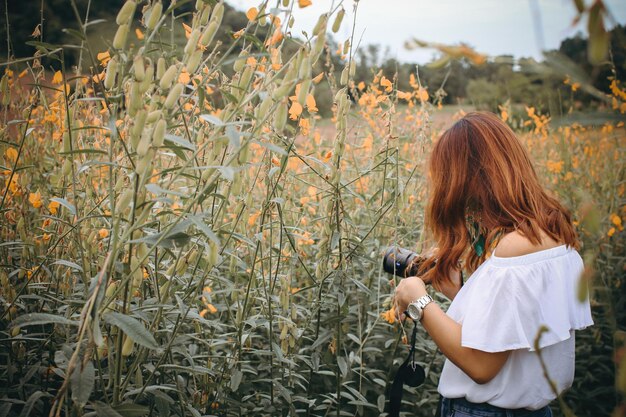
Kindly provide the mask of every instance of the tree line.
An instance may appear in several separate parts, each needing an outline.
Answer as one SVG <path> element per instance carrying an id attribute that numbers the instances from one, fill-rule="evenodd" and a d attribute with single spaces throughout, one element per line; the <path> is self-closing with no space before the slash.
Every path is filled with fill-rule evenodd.
<path id="1" fill-rule="evenodd" d="M 422 85 L 443 104 L 469 104 L 481 109 L 497 110 L 501 104 L 531 103 L 543 113 L 558 114 L 583 108 L 592 109 L 602 106 L 594 97 L 577 91 L 577 85 L 564 83 L 563 74 L 555 74 L 538 70 L 537 62 L 532 58 L 515 59 L 511 56 L 490 57 L 483 65 L 475 65 L 465 58 L 452 60 L 442 67 L 432 63 L 424 65 L 399 61 L 389 56 L 380 45 L 367 45 L 357 49 L 355 82 L 370 82 L 380 70 L 389 79 L 395 79 L 399 90 L 410 90 L 410 74 L 418 75 Z M 100 24 L 90 40 L 100 43 L 107 32 L 106 28 L 114 19 L 115 14 L 126 0 L 111 0 L 107 2 L 80 0 L 70 3 L 65 0 L 40 0 L 42 1 L 1 2 L 0 15 L 9 17 L 0 28 L 0 39 L 7 40 L 0 43 L 0 60 L 5 61 L 33 55 L 36 50 L 33 42 L 40 41 L 55 45 L 76 44 L 77 40 L 68 29 L 77 29 L 79 19 L 93 21 L 100 19 L 108 21 Z M 609 93 L 612 78 L 626 79 L 626 26 L 618 25 L 610 31 L 610 59 L 606 64 L 595 66 L 589 63 L 587 56 L 588 39 L 580 33 L 562 41 L 556 52 L 576 63 L 589 77 L 591 84 L 600 91 Z M 224 21 L 217 39 L 221 42 L 220 52 L 237 54 L 241 51 L 240 43 L 231 48 L 236 39 L 231 35 L 247 25 L 246 15 L 226 4 Z M 329 70 L 321 66 L 330 64 L 338 78 L 346 60 L 335 52 L 339 46 L 329 37 L 328 59 L 313 71 Z M 330 115 L 332 100 L 328 87 L 323 83 L 317 87 L 316 96 L 321 115 Z M 194 2 L 178 2 L 175 15 L 183 22 L 189 23 Z M 68 49 L 63 58 L 67 68 L 78 63 L 78 49 Z M 286 44 L 282 52 L 286 58 L 297 49 L 297 40 Z M 60 64 L 54 60 L 43 60 L 44 65 L 51 69 L 59 69 Z M 255 35 L 261 40 L 266 34 L 262 30 Z M 181 29 L 176 39 L 184 43 Z M 164 1 L 164 6 L 168 7 L 172 1 Z M 141 16 L 139 9 L 136 18 Z"/>

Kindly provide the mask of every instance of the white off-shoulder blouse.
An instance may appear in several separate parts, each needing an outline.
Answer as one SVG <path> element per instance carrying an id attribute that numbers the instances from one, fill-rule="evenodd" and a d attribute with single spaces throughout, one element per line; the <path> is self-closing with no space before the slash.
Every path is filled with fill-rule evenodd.
<path id="1" fill-rule="evenodd" d="M 576 250 L 564 245 L 522 256 L 505 258 L 492 255 L 472 274 L 450 305 L 447 315 L 462 325 L 462 346 L 489 352 L 512 351 L 508 359 L 496 377 L 485 384 L 478 384 L 450 361 L 445 361 L 438 388 L 439 393 L 447 398 L 463 398 L 476 403 L 488 403 L 498 407 L 540 409 L 556 397 L 544 376 L 537 353 L 534 348 L 539 329 L 545 325 L 548 330 L 541 337 L 539 346 L 550 377 L 556 384 L 559 392 L 571 386 L 574 377 L 575 331 L 593 325 L 589 301 L 580 302 L 577 297 L 579 281 L 583 268 L 582 259 Z"/>

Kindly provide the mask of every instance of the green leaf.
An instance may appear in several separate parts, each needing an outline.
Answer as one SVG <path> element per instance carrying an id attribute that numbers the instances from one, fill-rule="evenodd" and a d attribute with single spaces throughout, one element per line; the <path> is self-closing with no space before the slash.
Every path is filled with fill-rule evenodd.
<path id="1" fill-rule="evenodd" d="M 180 192 L 165 189 L 156 184 L 152 183 L 150 183 L 145 185 L 146 190 L 154 194 L 170 194 L 186 198 L 189 196 L 185 194 Z"/>
<path id="2" fill-rule="evenodd" d="M 52 395 L 41 391 L 37 391 L 30 395 L 24 406 L 19 416 L 20 417 L 30 417 L 33 408 L 39 399 L 45 396 L 48 397 Z"/>
<path id="3" fill-rule="evenodd" d="M 201 119 L 217 126 L 223 126 L 224 124 L 221 119 L 214 115 L 208 114 L 202 114 L 198 117 Z"/>
<path id="4" fill-rule="evenodd" d="M 231 375 L 230 384 L 230 388 L 233 392 L 237 391 L 238 388 L 241 382 L 243 377 L 243 373 L 239 369 L 235 368 L 232 371 Z"/>
<path id="5" fill-rule="evenodd" d="M 54 201 L 65 207 L 74 215 L 76 215 L 76 210 L 75 206 L 65 199 L 63 198 L 54 197 L 49 199 L 51 200 L 49 201 Z"/>
<path id="6" fill-rule="evenodd" d="M 95 404 L 95 408 L 97 417 L 122 417 L 120 414 L 108 405 L 102 402 L 96 402 Z"/>
<path id="7" fill-rule="evenodd" d="M 79 265 L 73 262 L 60 259 L 62 260 L 58 260 L 52 263 L 52 265 L 61 265 L 66 266 L 70 268 L 78 270 L 78 271 L 83 272 L 83 268 Z"/>
<path id="8" fill-rule="evenodd" d="M 150 349 L 157 350 L 159 346 L 151 333 L 147 330 L 143 324 L 133 317 L 123 314 L 115 312 L 111 312 L 104 315 L 103 318 L 109 324 L 117 326 L 137 343 Z"/>
<path id="9" fill-rule="evenodd" d="M 70 380 L 72 392 L 72 399 L 79 407 L 83 407 L 87 403 L 95 385 L 95 369 L 92 361 L 88 361 L 81 370 L 79 366 L 77 366 L 72 373 Z"/>
<path id="10" fill-rule="evenodd" d="M 77 321 L 73 321 L 61 316 L 51 314 L 43 313 L 30 313 L 17 317 L 10 325 L 10 327 L 22 327 L 34 325 L 51 324 L 51 323 L 67 325 L 77 325 L 80 323 Z"/>
<path id="11" fill-rule="evenodd" d="M 123 417 L 143 417 L 149 412 L 149 408 L 141 405 L 130 403 L 125 403 L 114 407 L 114 409 L 117 413 Z"/>
<path id="12" fill-rule="evenodd" d="M 170 134 L 166 134 L 165 139 L 166 143 L 169 142 L 169 143 L 188 150 L 194 151 L 196 150 L 196 146 L 187 140 L 183 139 L 182 137 Z"/>
<path id="13" fill-rule="evenodd" d="M 220 241 L 216 235 L 211 229 L 204 221 L 202 217 L 198 215 L 188 215 L 187 218 L 192 221 L 199 231 L 200 231 L 207 237 L 215 243 L 219 245 Z"/>

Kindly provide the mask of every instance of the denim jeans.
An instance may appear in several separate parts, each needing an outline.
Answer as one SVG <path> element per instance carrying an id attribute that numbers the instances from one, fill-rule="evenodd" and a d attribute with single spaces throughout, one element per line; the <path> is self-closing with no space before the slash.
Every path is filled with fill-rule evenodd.
<path id="1" fill-rule="evenodd" d="M 485 403 L 472 403 L 464 399 L 454 399 L 442 398 L 440 401 L 440 413 L 435 417 L 552 417 L 552 413 L 548 405 L 538 410 L 518 409 L 507 409 L 498 407 Z"/>

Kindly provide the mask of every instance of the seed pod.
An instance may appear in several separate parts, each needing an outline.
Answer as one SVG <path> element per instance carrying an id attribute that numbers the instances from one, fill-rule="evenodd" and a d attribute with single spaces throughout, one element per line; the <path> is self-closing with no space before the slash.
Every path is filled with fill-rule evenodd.
<path id="1" fill-rule="evenodd" d="M 132 128 L 131 129 L 131 136 L 140 136 L 144 128 L 147 118 L 147 111 L 144 109 L 140 109 L 137 113 L 136 117 L 134 119 L 134 123 Z"/>
<path id="2" fill-rule="evenodd" d="M 138 110 L 143 107 L 143 102 L 142 95 L 140 91 L 140 83 L 135 81 L 131 85 L 129 97 L 129 104 L 128 109 L 130 117 L 135 117 Z"/>
<path id="3" fill-rule="evenodd" d="M 122 7 L 118 13 L 116 20 L 117 25 L 128 24 L 134 15 L 136 8 L 136 4 L 134 0 L 128 0 Z"/>
<path id="4" fill-rule="evenodd" d="M 349 68 L 349 73 L 350 77 L 354 77 L 356 73 L 356 64 L 354 60 L 352 61 L 351 62 Z"/>
<path id="5" fill-rule="evenodd" d="M 120 174 L 115 184 L 114 189 L 115 192 L 119 193 L 125 185 L 125 176 Z"/>
<path id="6" fill-rule="evenodd" d="M 150 63 L 145 70 L 145 73 L 144 78 L 141 82 L 139 87 L 140 89 L 141 94 L 143 94 L 147 92 L 150 88 L 152 84 L 154 75 L 154 69 L 153 67 Z"/>
<path id="7" fill-rule="evenodd" d="M 238 85 L 241 89 L 247 89 L 250 83 L 252 77 L 254 73 L 254 68 L 250 66 L 246 66 L 240 79 Z"/>
<path id="8" fill-rule="evenodd" d="M 166 65 L 165 59 L 162 57 L 160 57 L 157 62 L 157 79 L 161 80 L 163 77 L 166 71 L 165 65 Z"/>
<path id="9" fill-rule="evenodd" d="M 326 13 L 321 15 L 320 16 L 314 28 L 312 33 L 317 36 L 321 36 L 321 34 L 326 32 L 327 25 L 328 21 L 328 16 Z"/>
<path id="10" fill-rule="evenodd" d="M 114 86 L 118 68 L 117 58 L 113 57 L 115 58 L 111 58 L 107 65 L 106 76 L 105 74 L 104 85 L 105 89 L 110 90 Z"/>
<path id="11" fill-rule="evenodd" d="M 294 82 L 286 82 L 284 80 L 280 87 L 275 90 L 274 91 L 272 95 L 273 99 L 277 101 L 281 99 L 287 95 L 290 92 L 294 85 Z"/>
<path id="12" fill-rule="evenodd" d="M 184 274 L 186 270 L 187 266 L 187 262 L 186 258 L 182 257 L 177 260 L 175 271 L 176 269 L 176 274 L 180 276 Z"/>
<path id="13" fill-rule="evenodd" d="M 122 349 L 122 356 L 127 356 L 131 355 L 134 349 L 134 342 L 132 338 L 125 334 L 125 338 Z"/>
<path id="14" fill-rule="evenodd" d="M 196 28 L 197 29 L 193 29 L 186 44 L 184 49 L 184 53 L 189 55 L 193 52 L 194 52 L 197 47 L 201 34 L 200 30 Z"/>
<path id="15" fill-rule="evenodd" d="M 132 200 L 133 194 L 134 194 L 134 190 L 132 188 L 128 188 L 130 189 L 125 190 L 119 198 L 115 207 L 115 212 L 120 213 L 126 210 L 129 206 Z"/>
<path id="16" fill-rule="evenodd" d="M 134 59 L 133 64 L 133 70 L 134 76 L 137 81 L 143 81 L 145 77 L 145 72 L 144 61 L 142 56 L 138 56 Z"/>
<path id="17" fill-rule="evenodd" d="M 238 73 L 242 71 L 246 65 L 246 61 L 247 59 L 248 53 L 246 50 L 242 50 L 238 57 L 234 62 L 233 67 L 234 71 Z"/>
<path id="18" fill-rule="evenodd" d="M 147 122 L 151 124 L 154 123 L 161 118 L 162 112 L 161 110 L 155 110 L 151 112 L 150 112 L 147 117 Z"/>
<path id="19" fill-rule="evenodd" d="M 345 66 L 342 72 L 340 80 L 341 85 L 345 85 L 348 83 L 349 75 L 349 67 L 347 66 Z"/>
<path id="20" fill-rule="evenodd" d="M 309 79 L 303 81 L 300 86 L 299 93 L 297 97 L 297 100 L 299 104 L 303 106 L 306 102 L 306 98 L 309 92 L 311 84 L 311 80 Z"/>
<path id="21" fill-rule="evenodd" d="M 1 78 L 0 83 L 0 94 L 2 97 L 1 104 L 5 106 L 6 106 L 10 103 L 11 99 L 10 90 L 8 80 L 8 74 L 6 74 Z"/>
<path id="22" fill-rule="evenodd" d="M 280 133 L 284 130 L 287 120 L 287 114 L 288 112 L 287 103 L 284 101 L 279 104 L 274 117 L 274 123 L 273 125 L 275 130 Z"/>
<path id="23" fill-rule="evenodd" d="M 350 47 L 350 40 L 348 39 L 344 42 L 343 47 L 343 51 L 342 51 L 344 55 L 349 53 Z"/>
<path id="24" fill-rule="evenodd" d="M 112 44 L 115 49 L 120 49 L 124 48 L 129 31 L 129 25 L 127 24 L 123 24 L 118 27 L 118 28 L 114 37 L 113 43 Z"/>
<path id="25" fill-rule="evenodd" d="M 154 30 L 156 27 L 160 19 L 161 19 L 163 6 L 161 2 L 159 1 L 152 6 L 147 12 L 148 15 L 147 20 L 144 15 L 145 26 L 150 30 Z"/>
<path id="26" fill-rule="evenodd" d="M 306 79 L 311 77 L 311 73 L 312 69 L 311 60 L 309 52 L 305 50 L 304 52 L 303 50 L 303 57 L 299 67 L 298 76 L 301 79 Z"/>
<path id="27" fill-rule="evenodd" d="M 139 159 L 136 164 L 135 169 L 136 175 L 143 176 L 151 170 L 153 162 L 154 153 L 149 150 L 146 155 Z"/>
<path id="28" fill-rule="evenodd" d="M 178 67 L 176 64 L 172 64 L 167 70 L 164 74 L 160 81 L 160 87 L 164 90 L 170 88 L 173 82 L 178 71 Z"/>
<path id="29" fill-rule="evenodd" d="M 291 0 L 282 0 L 282 3 L 283 7 L 288 7 L 289 5 L 289 1 Z"/>
<path id="30" fill-rule="evenodd" d="M 198 49 L 194 52 L 193 52 L 191 56 L 189 56 L 186 66 L 187 71 L 189 74 L 193 74 L 197 69 L 202 59 L 203 54 L 202 50 Z"/>
<path id="31" fill-rule="evenodd" d="M 342 8 L 339 12 L 338 12 L 333 24 L 332 29 L 333 33 L 337 33 L 340 27 L 345 14 L 345 9 Z"/>
<path id="32" fill-rule="evenodd" d="M 219 248 L 217 247 L 217 243 L 210 241 L 209 244 L 209 264 L 210 264 L 212 268 L 214 264 L 215 266 L 219 260 L 220 256 L 219 252 Z"/>
<path id="33" fill-rule="evenodd" d="M 208 23 L 211 11 L 211 6 L 205 3 L 203 3 L 203 7 L 200 19 L 200 23 L 201 25 L 205 25 Z"/>
<path id="34" fill-rule="evenodd" d="M 259 25 L 263 27 L 266 26 L 267 22 L 265 6 L 264 5 L 259 8 L 257 20 Z"/>
<path id="35" fill-rule="evenodd" d="M 140 243 L 136 248 L 136 253 L 139 260 L 144 259 L 147 257 L 148 253 L 148 249 L 146 244 L 144 243 Z"/>
<path id="36" fill-rule="evenodd" d="M 152 142 L 154 147 L 159 147 L 163 145 L 165 133 L 167 125 L 166 121 L 164 119 L 160 119 L 157 123 L 154 129 L 153 134 Z"/>
<path id="37" fill-rule="evenodd" d="M 118 284 L 118 281 L 112 281 L 107 287 L 105 294 L 106 297 L 108 298 L 112 297 L 117 288 Z"/>
<path id="38" fill-rule="evenodd" d="M 72 152 L 71 151 L 71 139 L 68 132 L 67 131 L 63 133 L 62 146 L 63 144 L 63 152 L 66 153 Z"/>
<path id="39" fill-rule="evenodd" d="M 66 177 L 71 174 L 72 164 L 71 159 L 67 158 L 64 162 L 62 168 L 62 174 L 65 178 Z"/>
<path id="40" fill-rule="evenodd" d="M 224 10 L 224 3 L 222 2 L 218 2 L 220 3 L 216 4 L 211 16 L 211 22 L 216 22 L 218 26 L 221 24 L 223 18 Z"/>
<path id="41" fill-rule="evenodd" d="M 318 36 L 313 47 L 311 54 L 311 63 L 314 64 L 316 63 L 324 48 L 325 42 L 325 34 L 324 32 Z"/>
<path id="42" fill-rule="evenodd" d="M 206 28 L 202 34 L 201 38 L 200 39 L 200 44 L 205 47 L 209 45 L 213 39 L 216 33 L 219 26 L 218 22 L 212 21 L 211 21 Z"/>
<path id="43" fill-rule="evenodd" d="M 273 99 L 268 95 L 257 108 L 256 117 L 257 121 L 262 122 L 266 118 L 273 103 Z"/>
<path id="44" fill-rule="evenodd" d="M 138 156 L 143 158 L 147 153 L 150 147 L 151 143 L 151 136 L 148 134 L 144 133 L 141 137 L 136 150 Z"/>
<path id="45" fill-rule="evenodd" d="M 164 108 L 168 109 L 168 110 L 172 108 L 177 102 L 183 91 L 184 87 L 182 83 L 177 83 L 170 91 L 166 99 L 164 104 Z"/>

